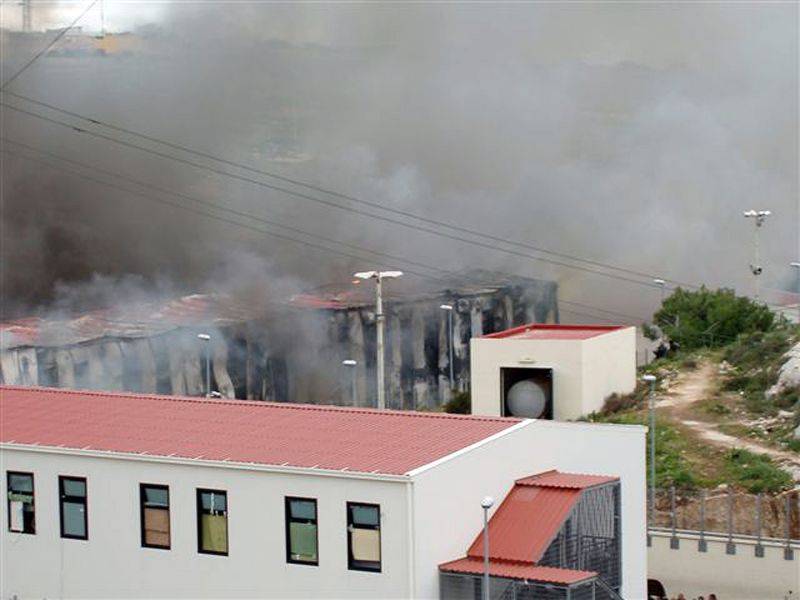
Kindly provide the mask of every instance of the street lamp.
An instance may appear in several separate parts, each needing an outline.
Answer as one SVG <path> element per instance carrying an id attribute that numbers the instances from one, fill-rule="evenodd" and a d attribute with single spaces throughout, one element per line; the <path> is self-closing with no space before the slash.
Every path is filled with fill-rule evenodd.
<path id="1" fill-rule="evenodd" d="M 382 279 L 387 278 L 398 278 L 403 275 L 403 271 L 367 271 L 355 273 L 354 277 L 364 280 L 370 279 L 374 279 L 376 284 L 376 329 L 377 333 L 376 337 L 377 341 L 376 345 L 377 359 L 376 363 L 377 379 L 377 408 L 382 409 L 386 409 L 385 396 L 385 386 L 384 381 L 385 377 L 384 354 L 384 318 L 382 300 Z"/>
<path id="2" fill-rule="evenodd" d="M 759 247 L 759 232 L 767 217 L 771 216 L 771 211 L 767 210 L 755 210 L 751 209 L 743 212 L 744 218 L 753 218 L 755 223 L 754 238 L 754 263 L 750 265 L 750 269 L 755 281 L 755 300 L 759 301 L 760 284 L 759 277 L 762 273 L 763 269 L 760 264 Z"/>
<path id="3" fill-rule="evenodd" d="M 208 334 L 202 333 L 197 335 L 198 339 L 202 340 L 205 344 L 206 372 L 206 397 L 211 397 L 210 369 L 210 344 L 211 336 Z"/>
<path id="4" fill-rule="evenodd" d="M 656 381 L 656 376 L 649 374 L 643 375 L 643 380 L 649 383 L 650 386 L 648 400 L 650 439 L 650 496 L 649 519 L 649 527 L 653 527 L 654 521 L 655 497 L 655 433 L 656 435 L 654 404 L 654 396 Z M 651 540 L 648 527 L 648 545 Z"/>
<path id="5" fill-rule="evenodd" d="M 441 304 L 440 308 L 448 313 L 448 327 L 449 349 L 449 376 L 451 393 L 454 388 L 454 370 L 453 357 L 454 351 L 453 328 L 453 312 L 454 308 L 453 305 L 445 304 Z"/>
<path id="6" fill-rule="evenodd" d="M 356 368 L 357 364 L 358 364 L 356 360 L 350 359 L 346 359 L 342 361 L 342 365 L 348 368 L 352 371 L 351 390 L 351 401 L 353 406 L 357 406 L 357 372 Z"/>
<path id="7" fill-rule="evenodd" d="M 494 505 L 494 500 L 491 496 L 487 496 L 482 499 L 481 504 L 484 515 L 483 542 L 483 600 L 489 600 L 489 586 L 490 582 L 489 573 L 489 543 L 488 520 L 488 511 Z"/>
<path id="8" fill-rule="evenodd" d="M 660 294 L 661 304 L 663 305 L 664 300 L 665 296 L 665 289 L 666 281 L 663 279 L 659 278 L 655 278 L 654 280 L 653 278 L 653 283 L 660 287 Z"/>

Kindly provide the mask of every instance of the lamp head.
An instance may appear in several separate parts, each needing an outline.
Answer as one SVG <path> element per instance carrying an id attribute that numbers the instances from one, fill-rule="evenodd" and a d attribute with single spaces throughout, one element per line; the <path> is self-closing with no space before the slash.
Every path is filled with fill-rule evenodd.
<path id="1" fill-rule="evenodd" d="M 350 367 L 355 366 L 358 364 L 356 360 L 350 359 L 346 359 L 342 361 L 343 366 L 348 366 Z"/>
<path id="2" fill-rule="evenodd" d="M 440 307 L 440 309 L 451 311 L 453 310 L 453 306 L 449 304 L 441 304 Z"/>
<path id="3" fill-rule="evenodd" d="M 651 383 L 655 382 L 657 379 L 655 375 L 649 374 L 645 374 L 642 378 L 645 382 Z"/>
<path id="4" fill-rule="evenodd" d="M 197 335 L 197 337 L 201 340 L 206 341 L 210 341 L 211 337 L 209 334 L 202 333 Z"/>
<path id="5" fill-rule="evenodd" d="M 364 272 L 358 272 L 353 274 L 354 277 L 358 279 L 367 280 L 365 279 L 370 279 L 377 276 L 379 274 L 375 271 L 366 271 Z"/>
<path id="6" fill-rule="evenodd" d="M 380 278 L 398 278 L 404 275 L 402 271 L 382 271 L 377 274 Z"/>
<path id="7" fill-rule="evenodd" d="M 481 500 L 481 504 L 482 508 L 487 509 L 491 508 L 492 507 L 494 503 L 494 499 L 490 496 L 486 496 Z"/>

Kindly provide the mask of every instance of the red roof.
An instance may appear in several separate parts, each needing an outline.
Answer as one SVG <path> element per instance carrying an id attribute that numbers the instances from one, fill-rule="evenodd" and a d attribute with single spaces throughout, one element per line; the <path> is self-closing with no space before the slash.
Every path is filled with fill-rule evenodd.
<path id="1" fill-rule="evenodd" d="M 537 340 L 583 340 L 599 336 L 607 333 L 625 328 L 627 326 L 607 325 L 572 325 L 550 324 L 529 324 L 482 336 L 486 338 L 503 338 Z"/>
<path id="2" fill-rule="evenodd" d="M 519 563 L 503 561 L 490 560 L 489 571 L 491 576 L 506 578 L 527 580 L 566 585 L 577 583 L 597 576 L 597 572 L 575 570 L 552 567 L 538 566 L 528 563 Z M 463 558 L 439 565 L 439 571 L 472 574 L 483 574 L 483 560 L 475 558 Z"/>
<path id="3" fill-rule="evenodd" d="M 593 576 L 597 573 L 542 567 L 535 565 L 540 560 L 577 503 L 585 489 L 617 481 L 617 477 L 563 473 L 553 470 L 518 480 L 489 521 L 488 528 L 491 542 L 489 551 L 490 569 L 498 572 L 496 576 L 570 584 Z M 483 536 L 481 530 L 470 547 L 465 558 L 441 565 L 440 570 L 472 573 L 482 571 L 483 547 Z M 534 569 L 547 569 L 548 573 L 538 571 L 534 575 Z M 479 570 L 475 571 L 466 570 L 473 567 Z"/>
<path id="4" fill-rule="evenodd" d="M 280 403 L 224 400 L 8 386 L 0 386 L 0 441 L 10 443 L 238 462 L 387 474 L 403 474 L 485 439 L 518 423 L 515 419 Z"/>

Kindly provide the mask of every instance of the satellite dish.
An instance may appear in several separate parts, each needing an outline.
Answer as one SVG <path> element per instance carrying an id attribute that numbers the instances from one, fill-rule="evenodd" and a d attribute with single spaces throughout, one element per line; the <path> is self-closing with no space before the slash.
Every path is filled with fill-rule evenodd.
<path id="1" fill-rule="evenodd" d="M 507 394 L 506 401 L 507 409 L 511 416 L 526 418 L 541 418 L 546 408 L 547 392 L 543 385 L 533 380 L 528 379 L 516 382 L 510 389 Z"/>

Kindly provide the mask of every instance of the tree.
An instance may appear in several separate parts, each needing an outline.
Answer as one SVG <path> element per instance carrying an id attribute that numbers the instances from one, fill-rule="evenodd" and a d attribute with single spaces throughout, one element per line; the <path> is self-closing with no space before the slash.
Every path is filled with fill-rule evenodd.
<path id="1" fill-rule="evenodd" d="M 723 288 L 711 291 L 704 286 L 696 291 L 688 291 L 678 287 L 663 303 L 662 307 L 654 314 L 654 322 L 668 339 L 678 343 L 681 348 L 687 350 L 702 347 L 716 347 L 724 345 L 734 340 L 742 333 L 763 332 L 771 330 L 775 324 L 775 315 L 767 306 L 753 301 L 746 297 L 736 296 L 732 289 Z"/>

